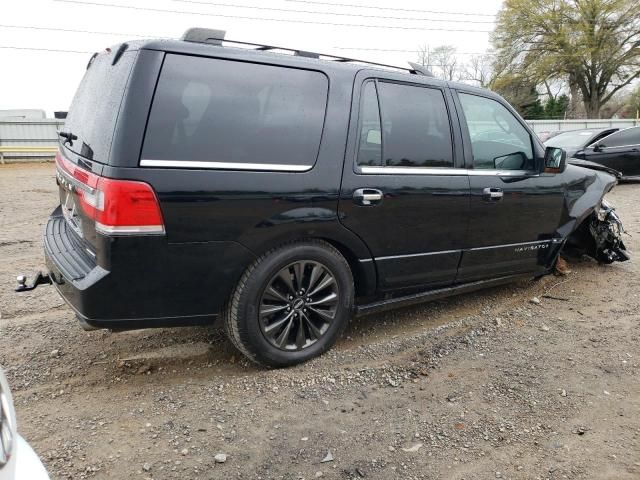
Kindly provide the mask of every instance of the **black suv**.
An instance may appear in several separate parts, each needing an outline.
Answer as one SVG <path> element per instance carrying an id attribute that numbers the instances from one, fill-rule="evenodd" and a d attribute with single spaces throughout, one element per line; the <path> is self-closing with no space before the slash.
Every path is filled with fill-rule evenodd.
<path id="1" fill-rule="evenodd" d="M 51 280 L 86 328 L 128 329 L 203 324 L 220 316 L 234 345 L 252 360 L 270 366 L 292 365 L 324 352 L 337 340 L 352 314 L 362 314 L 547 273 L 568 239 L 604 261 L 625 259 L 624 247 L 614 234 L 608 243 L 594 239 L 590 228 L 615 214 L 601 200 L 616 182 L 610 174 L 567 165 L 562 149 L 545 149 L 515 111 L 500 97 L 483 89 L 437 80 L 416 67 L 404 69 L 270 46 L 224 41 L 219 31 L 192 29 L 179 41 L 147 41 L 126 43 L 92 56 L 61 135 L 56 167 L 61 200 L 46 226 L 44 245 L 49 273 L 36 280 Z"/>

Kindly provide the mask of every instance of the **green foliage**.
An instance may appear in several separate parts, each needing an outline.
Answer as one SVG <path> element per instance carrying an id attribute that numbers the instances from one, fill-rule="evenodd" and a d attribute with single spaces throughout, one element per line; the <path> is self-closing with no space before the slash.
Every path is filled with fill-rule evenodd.
<path id="1" fill-rule="evenodd" d="M 505 0 L 503 8 L 499 14 L 493 41 L 498 57 L 496 62 L 497 70 L 511 76 L 516 75 L 537 86 L 548 80 L 564 80 L 577 87 L 582 95 L 586 110 L 589 116 L 597 117 L 600 109 L 614 94 L 640 76 L 640 2 L 636 0 Z"/>
<path id="2" fill-rule="evenodd" d="M 511 73 L 508 73 L 495 78 L 491 85 L 491 89 L 498 93 L 506 99 L 523 117 L 528 118 L 530 114 L 539 115 L 543 109 L 540 104 L 539 95 L 536 90 L 535 85 L 526 78 L 520 75 Z"/>
<path id="3" fill-rule="evenodd" d="M 633 118 L 637 118 L 640 112 L 640 84 L 634 90 L 630 96 L 629 101 L 629 108 L 631 111 L 631 115 Z"/>
<path id="4" fill-rule="evenodd" d="M 538 97 L 534 103 L 526 107 L 522 113 L 522 116 L 527 119 L 535 120 L 540 119 L 545 119 L 546 117 L 545 108 Z"/>
<path id="5" fill-rule="evenodd" d="M 563 119 L 569 105 L 569 97 L 564 94 L 556 98 L 550 98 L 546 103 L 544 107 L 544 119 Z"/>

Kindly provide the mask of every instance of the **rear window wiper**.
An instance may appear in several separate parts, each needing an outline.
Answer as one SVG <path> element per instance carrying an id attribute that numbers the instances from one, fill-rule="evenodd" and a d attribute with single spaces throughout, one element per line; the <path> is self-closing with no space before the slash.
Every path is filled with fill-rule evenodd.
<path id="1" fill-rule="evenodd" d="M 64 144 L 68 143 L 71 146 L 73 146 L 73 141 L 78 139 L 77 135 L 75 135 L 71 132 L 58 131 L 58 135 L 61 137 L 65 139 L 65 140 Z"/>

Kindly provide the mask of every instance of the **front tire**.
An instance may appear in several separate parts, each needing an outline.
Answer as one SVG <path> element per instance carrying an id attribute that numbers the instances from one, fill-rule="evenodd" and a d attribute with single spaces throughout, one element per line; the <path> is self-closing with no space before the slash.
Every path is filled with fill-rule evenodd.
<path id="1" fill-rule="evenodd" d="M 323 241 L 313 240 L 304 242 L 288 244 L 270 251 L 260 257 L 246 270 L 231 296 L 223 316 L 225 329 L 232 342 L 243 354 L 256 363 L 271 367 L 283 367 L 298 364 L 321 354 L 333 345 L 344 330 L 352 313 L 354 293 L 353 279 L 348 263 L 337 249 Z"/>

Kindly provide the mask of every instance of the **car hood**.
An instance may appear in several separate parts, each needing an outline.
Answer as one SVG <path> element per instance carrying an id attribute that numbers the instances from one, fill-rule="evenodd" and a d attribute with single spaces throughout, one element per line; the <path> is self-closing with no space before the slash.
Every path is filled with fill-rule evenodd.
<path id="1" fill-rule="evenodd" d="M 622 173 L 612 168 L 608 167 L 604 165 L 589 161 L 575 158 L 570 158 L 567 162 L 573 165 L 598 171 L 602 171 L 608 173 L 612 175 L 618 179 L 622 178 Z"/>

